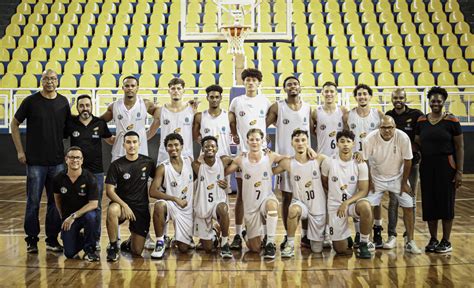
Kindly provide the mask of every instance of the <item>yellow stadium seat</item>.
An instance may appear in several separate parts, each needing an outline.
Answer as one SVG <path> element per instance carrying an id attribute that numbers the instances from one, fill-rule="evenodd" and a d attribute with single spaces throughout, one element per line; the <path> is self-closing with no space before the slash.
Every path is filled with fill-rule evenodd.
<path id="1" fill-rule="evenodd" d="M 71 46 L 70 38 L 68 36 L 64 35 L 58 35 L 55 40 L 54 47 L 63 48 L 70 48 Z"/>
<path id="2" fill-rule="evenodd" d="M 100 9 L 97 3 L 90 1 L 91 2 L 87 2 L 87 3 L 84 10 L 85 13 L 89 13 L 96 14 L 100 13 Z"/>
<path id="3" fill-rule="evenodd" d="M 173 61 L 178 59 L 178 52 L 175 47 L 167 47 L 163 49 L 162 55 L 162 59 L 165 60 L 173 60 Z M 220 52 L 221 56 L 221 59 L 224 58 L 226 53 L 226 49 L 222 48 Z"/>
<path id="4" fill-rule="evenodd" d="M 91 25 L 90 24 L 81 22 L 81 23 L 77 28 L 76 38 L 78 36 L 93 36 L 94 34 L 94 32 Z"/>
<path id="5" fill-rule="evenodd" d="M 358 59 L 368 59 L 368 53 L 365 47 L 363 46 L 354 46 L 351 52 L 351 59 L 357 60 Z"/>
<path id="6" fill-rule="evenodd" d="M 122 53 L 120 49 L 118 48 L 108 48 L 106 54 L 106 60 L 122 60 Z"/>
<path id="7" fill-rule="evenodd" d="M 79 22 L 78 16 L 74 13 L 69 11 L 70 4 L 68 7 L 68 13 L 65 14 L 63 20 L 64 23 L 73 24 L 78 24 Z"/>
<path id="8" fill-rule="evenodd" d="M 445 12 L 441 10 L 439 11 L 435 11 L 431 16 L 431 22 L 434 23 L 442 23 L 447 21 L 447 18 Z"/>
<path id="9" fill-rule="evenodd" d="M 461 58 L 457 58 L 459 59 L 455 59 L 452 64 L 452 72 L 456 73 L 463 72 L 468 72 L 469 70 L 469 66 L 466 60 Z"/>
<path id="10" fill-rule="evenodd" d="M 9 51 L 6 48 L 0 47 L 0 62 L 6 62 L 10 61 L 11 58 L 10 55 Z"/>
<path id="11" fill-rule="evenodd" d="M 23 48 L 18 48 L 14 50 L 12 54 L 12 59 L 22 61 L 28 61 L 29 56 L 27 50 Z"/>
<path id="12" fill-rule="evenodd" d="M 312 87 L 316 86 L 314 74 L 312 73 L 301 73 L 299 77 L 299 79 L 302 87 L 303 86 L 308 87 Z M 273 85 L 268 85 L 271 86 Z"/>
<path id="13" fill-rule="evenodd" d="M 77 80 L 75 76 L 71 74 L 63 74 L 60 79 L 59 83 L 59 87 L 62 88 L 76 88 L 77 86 Z"/>
<path id="14" fill-rule="evenodd" d="M 295 59 L 308 60 L 312 59 L 311 58 L 311 53 L 310 49 L 306 46 L 300 46 L 296 49 L 295 54 Z M 336 48 L 338 48 L 337 46 Z"/>
<path id="15" fill-rule="evenodd" d="M 460 11 L 458 2 L 456 1 L 446 1 L 446 3 L 444 9 L 445 12 L 449 12 Z"/>
<path id="16" fill-rule="evenodd" d="M 398 75 L 397 81 L 397 85 L 400 86 L 414 86 L 415 84 L 415 80 L 413 74 L 409 72 L 403 72 Z"/>
<path id="17" fill-rule="evenodd" d="M 113 29 L 113 35 L 128 35 L 129 33 L 127 26 L 124 24 L 116 24 Z"/>
<path id="18" fill-rule="evenodd" d="M 102 75 L 99 81 L 99 87 L 108 88 L 113 88 L 117 87 L 117 81 L 114 75 L 110 74 L 102 74 Z"/>
<path id="19" fill-rule="evenodd" d="M 39 34 L 39 30 L 37 25 L 32 23 L 30 23 L 25 26 L 24 25 L 23 31 L 23 35 L 34 36 L 38 36 Z"/>
<path id="20" fill-rule="evenodd" d="M 16 48 L 16 41 L 14 37 L 12 36 L 5 35 L 1 40 L 1 47 L 4 48 Z"/>
<path id="21" fill-rule="evenodd" d="M 404 23 L 412 23 L 412 17 L 411 13 L 407 10 L 404 10 L 400 11 L 396 11 L 400 13 L 397 14 L 396 22 L 401 24 Z"/>
<path id="22" fill-rule="evenodd" d="M 46 16 L 46 24 L 53 24 L 57 25 L 61 24 L 61 18 L 59 14 L 55 13 L 51 13 Z"/>
<path id="23" fill-rule="evenodd" d="M 325 72 L 333 73 L 333 66 L 331 61 L 330 60 L 326 60 L 320 59 L 322 60 L 317 61 L 316 66 L 316 72 L 320 73 Z"/>
<path id="24" fill-rule="evenodd" d="M 66 13 L 66 9 L 64 4 L 60 1 L 54 1 L 54 2 L 51 7 L 51 13 L 56 13 L 61 14 L 61 15 Z"/>
<path id="25" fill-rule="evenodd" d="M 156 23 L 158 24 L 151 24 L 149 27 L 149 35 L 162 35 L 164 33 L 164 29 L 162 24 Z"/>
<path id="26" fill-rule="evenodd" d="M 388 23 L 384 23 L 384 25 L 382 27 L 382 34 L 387 35 L 397 34 L 398 36 L 398 25 L 393 22 L 386 22 Z"/>
<path id="27" fill-rule="evenodd" d="M 458 23 L 464 21 L 464 15 L 460 12 L 462 11 L 453 11 L 449 16 L 449 22 L 452 23 Z"/>
<path id="28" fill-rule="evenodd" d="M 99 16 L 97 23 L 99 25 L 109 24 L 113 24 L 114 20 L 112 14 L 106 13 L 101 13 Z M 105 10 L 103 11 L 107 11 L 109 10 Z M 108 3 L 110 3 L 109 1 Z M 113 13 L 112 11 L 111 13 Z"/>
<path id="29" fill-rule="evenodd" d="M 121 74 L 125 74 L 127 75 L 130 74 L 138 74 L 139 72 L 139 68 L 138 63 L 134 60 L 126 60 L 123 62 Z"/>
<path id="30" fill-rule="evenodd" d="M 434 86 L 435 84 L 435 79 L 432 73 L 428 72 L 421 72 L 418 76 L 417 83 L 418 85 L 423 86 Z"/>
<path id="31" fill-rule="evenodd" d="M 410 11 L 415 12 L 422 11 L 426 11 L 424 2 L 421 0 L 416 0 L 412 2 L 410 6 Z"/>
<path id="32" fill-rule="evenodd" d="M 452 33 L 452 27 L 450 23 L 446 22 L 441 22 L 437 24 L 436 32 L 437 34 L 441 34 Z"/>
<path id="33" fill-rule="evenodd" d="M 134 9 L 132 5 L 129 1 L 124 1 L 126 2 L 121 2 L 121 4 L 119 6 L 119 13 L 133 13 L 134 11 Z"/>
<path id="34" fill-rule="evenodd" d="M 8 25 L 5 31 L 5 35 L 14 36 L 18 36 L 22 35 L 22 32 L 19 26 L 19 25 L 12 23 Z"/>
<path id="35" fill-rule="evenodd" d="M 314 72 L 313 62 L 306 60 L 299 60 L 297 64 L 297 71 L 300 72 L 306 73 L 310 73 Z"/>
<path id="36" fill-rule="evenodd" d="M 329 42 L 328 38 L 325 34 L 321 35 L 322 34 L 316 34 L 313 40 L 313 46 L 318 46 L 316 47 L 325 46 L 329 46 Z"/>
<path id="37" fill-rule="evenodd" d="M 374 12 L 370 11 L 364 11 L 361 17 L 361 22 L 364 23 L 377 23 L 377 18 Z"/>
<path id="38" fill-rule="evenodd" d="M 394 72 L 397 73 L 405 72 L 409 72 L 411 71 L 410 64 L 407 59 L 399 58 L 401 59 L 396 60 L 394 64 Z"/>
<path id="39" fill-rule="evenodd" d="M 155 60 L 144 60 L 141 66 L 141 73 L 157 74 L 158 72 L 158 66 Z"/>
<path id="40" fill-rule="evenodd" d="M 69 74 L 81 74 L 81 68 L 80 64 L 76 61 L 72 60 L 68 60 L 64 67 L 64 73 Z"/>
<path id="41" fill-rule="evenodd" d="M 340 46 L 347 47 L 347 39 L 344 34 L 336 34 L 338 35 L 334 35 L 331 40 L 331 46 L 336 47 L 336 46 Z"/>
<path id="42" fill-rule="evenodd" d="M 428 50 L 427 55 L 427 59 L 433 59 L 444 58 L 444 53 L 443 49 L 439 46 L 431 46 Z"/>
<path id="43" fill-rule="evenodd" d="M 310 42 L 308 36 L 304 34 L 300 35 L 295 35 L 295 39 L 294 40 L 295 46 L 304 47 L 308 47 L 310 46 Z"/>
<path id="44" fill-rule="evenodd" d="M 364 32 L 366 35 L 379 34 L 380 34 L 380 25 L 379 27 L 378 23 L 367 23 L 365 27 Z"/>
<path id="45" fill-rule="evenodd" d="M 352 20 L 352 22 L 347 23 L 346 30 L 346 34 L 352 35 L 355 34 L 363 34 L 362 26 L 356 21 L 354 20 Z M 355 18 L 356 17 L 359 15 L 355 14 Z"/>
<path id="46" fill-rule="evenodd" d="M 453 46 L 449 46 L 446 51 L 446 59 L 452 59 L 463 58 L 463 53 L 460 47 L 456 45 L 451 45 Z"/>
<path id="47" fill-rule="evenodd" d="M 409 34 L 417 34 L 416 27 L 413 23 L 409 22 L 404 22 L 400 27 L 400 32 L 402 35 Z"/>
<path id="48" fill-rule="evenodd" d="M 470 30 L 470 25 L 465 22 L 459 22 L 455 25 L 454 32 L 459 35 L 462 34 L 471 33 Z"/>
<path id="49" fill-rule="evenodd" d="M 32 13 L 31 6 L 27 3 L 23 2 L 23 3 L 18 4 L 16 11 L 18 14 L 27 15 L 31 14 Z"/>
<path id="50" fill-rule="evenodd" d="M 176 73 L 178 72 L 178 68 L 176 63 L 175 60 L 167 59 L 163 61 L 161 68 L 161 73 L 168 74 Z"/>
<path id="51" fill-rule="evenodd" d="M 58 61 L 51 59 L 45 64 L 44 70 L 51 69 L 57 73 L 60 74 L 62 73 L 62 66 Z"/>
<path id="52" fill-rule="evenodd" d="M 97 35 L 92 38 L 92 42 L 91 47 L 102 48 L 108 47 L 107 37 L 101 35 Z M 114 48 L 118 46 L 113 46 Z"/>
<path id="53" fill-rule="evenodd" d="M 136 35 L 134 34 L 141 35 L 146 35 L 146 29 L 144 25 L 142 24 L 134 24 L 131 26 L 130 35 Z"/>
<path id="54" fill-rule="evenodd" d="M 429 33 L 433 34 L 435 33 L 433 25 L 429 22 L 421 22 L 419 26 L 418 27 L 418 33 L 421 34 L 429 34 Z M 428 21 L 430 20 L 426 20 L 424 21 Z M 416 24 L 416 21 L 415 22 Z"/>
<path id="55" fill-rule="evenodd" d="M 392 6 L 389 2 L 388 0 L 380 0 L 382 1 L 377 1 L 376 8 L 376 12 L 382 12 L 382 13 L 386 11 L 390 11 L 391 13 Z"/>
<path id="56" fill-rule="evenodd" d="M 390 10 L 382 11 L 379 15 L 379 23 L 395 23 L 395 20 L 393 15 Z"/>
<path id="57" fill-rule="evenodd" d="M 156 61 L 154 60 L 159 60 L 160 58 L 159 50 L 157 48 L 153 47 L 148 47 L 144 49 L 143 60 L 151 60 Z"/>
<path id="58" fill-rule="evenodd" d="M 73 25 L 72 24 L 64 23 L 60 26 L 59 31 L 59 35 L 70 36 L 76 35 L 75 34 L 75 30 Z"/>
<path id="59" fill-rule="evenodd" d="M 338 85 L 341 86 L 355 86 L 355 79 L 353 73 L 349 72 L 342 72 L 339 76 L 337 82 Z"/>
<path id="60" fill-rule="evenodd" d="M 38 61 L 29 61 L 29 62 L 26 67 L 26 73 L 29 74 L 42 74 L 42 73 L 44 70 L 42 64 Z"/>
<path id="61" fill-rule="evenodd" d="M 47 5 L 46 4 L 42 2 L 37 2 L 34 8 L 34 13 L 44 14 L 48 14 L 49 10 Z"/>
<path id="62" fill-rule="evenodd" d="M 334 82 L 335 82 L 334 74 L 329 72 L 324 72 L 320 74 L 319 75 L 317 79 L 317 84 L 318 86 L 322 86 L 325 83 L 329 81 Z"/>
<path id="63" fill-rule="evenodd" d="M 100 68 L 100 66 L 98 62 L 94 60 L 88 60 L 84 63 L 84 67 L 83 68 L 84 74 L 99 74 L 101 73 Z"/>
<path id="64" fill-rule="evenodd" d="M 401 46 L 403 45 L 403 41 L 402 37 L 398 34 L 389 34 L 386 40 L 387 46 Z"/>
<path id="65" fill-rule="evenodd" d="M 142 13 L 137 13 L 133 16 L 132 21 L 132 22 L 135 26 L 136 25 L 148 24 L 148 18 L 146 14 Z"/>
<path id="66" fill-rule="evenodd" d="M 339 2 L 333 1 L 327 1 L 324 6 L 324 11 L 327 12 L 340 12 L 340 7 L 338 3 Z"/>
<path id="67" fill-rule="evenodd" d="M 120 72 L 120 68 L 117 62 L 113 60 L 108 60 L 106 61 L 105 61 L 102 69 L 103 73 L 106 72 L 106 73 L 117 74 Z"/>
<path id="68" fill-rule="evenodd" d="M 350 57 L 349 52 L 347 48 L 342 46 L 337 46 L 339 47 L 335 47 L 333 51 L 333 55 L 332 59 L 349 59 Z"/>
<path id="69" fill-rule="evenodd" d="M 121 24 L 119 25 L 125 24 L 129 24 L 131 23 L 131 19 L 129 14 L 120 12 L 117 15 L 116 13 L 115 24 Z M 125 3 L 124 1 L 123 3 Z"/>
<path id="70" fill-rule="evenodd" d="M 0 75 L 4 75 L 5 73 L 5 69 L 3 63 L 0 63 Z"/>
<path id="71" fill-rule="evenodd" d="M 18 75 L 25 73 L 24 72 L 23 64 L 18 60 L 11 60 L 7 67 L 7 73 L 15 74 L 19 74 Z"/>
<path id="72" fill-rule="evenodd" d="M 392 73 L 388 72 L 383 72 L 378 76 L 377 83 L 378 86 L 395 86 L 395 79 Z"/>
<path id="73" fill-rule="evenodd" d="M 17 88 L 18 86 L 18 80 L 15 75 L 14 75 L 10 73 L 5 73 L 1 79 L 0 77 L 0 87 L 5 88 Z"/>
<path id="74" fill-rule="evenodd" d="M 454 86 L 455 84 L 455 80 L 453 76 L 450 72 L 443 72 L 439 74 L 437 78 L 437 85 L 440 86 Z"/>
<path id="75" fill-rule="evenodd" d="M 423 39 L 423 44 L 424 46 L 428 46 L 439 45 L 440 41 L 439 42 L 439 37 L 437 35 L 433 34 L 429 33 L 431 34 L 426 34 Z"/>
<path id="76" fill-rule="evenodd" d="M 390 62 L 386 59 L 380 59 L 376 61 L 374 65 L 374 72 L 378 73 L 385 72 L 392 72 L 392 70 Z"/>
<path id="77" fill-rule="evenodd" d="M 363 59 L 359 59 L 355 62 L 355 66 L 354 68 L 356 73 L 367 72 L 372 72 L 372 67 L 371 62 L 367 59 L 361 58 Z"/>
<path id="78" fill-rule="evenodd" d="M 465 52 L 465 58 L 468 59 L 474 59 L 474 44 L 473 46 L 471 42 L 471 46 L 466 47 Z"/>
<path id="79" fill-rule="evenodd" d="M 87 53 L 86 59 L 89 60 L 103 60 L 104 58 L 103 52 L 101 48 L 97 47 L 90 47 Z"/>
<path id="80" fill-rule="evenodd" d="M 17 13 L 12 16 L 11 21 L 12 24 L 21 25 L 26 25 L 26 18 L 24 14 Z"/>
<path id="81" fill-rule="evenodd" d="M 38 80 L 35 75 L 31 74 L 26 74 L 22 76 L 20 83 L 20 87 L 25 88 L 38 88 L 39 86 Z"/>
<path id="82" fill-rule="evenodd" d="M 124 60 L 141 60 L 141 53 L 139 49 L 137 48 L 132 47 L 128 47 L 126 51 L 125 50 Z"/>
<path id="83" fill-rule="evenodd" d="M 422 58 L 418 58 L 420 59 L 416 59 L 413 64 L 413 72 L 415 73 L 426 72 L 430 72 L 430 66 L 429 62 L 426 59 Z"/>
<path id="84" fill-rule="evenodd" d="M 420 46 L 421 44 L 421 40 L 417 33 L 410 33 L 405 35 L 404 44 L 406 46 Z"/>
<path id="85" fill-rule="evenodd" d="M 474 78 L 472 72 L 466 71 L 468 72 L 462 72 L 458 75 L 457 80 L 457 85 L 473 85 L 474 81 Z"/>
<path id="86" fill-rule="evenodd" d="M 370 34 L 367 41 L 368 46 L 384 46 L 384 38 L 379 34 Z"/>
<path id="87" fill-rule="evenodd" d="M 341 23 L 335 22 L 337 23 L 331 23 L 328 28 L 328 33 L 332 35 L 343 34 L 344 34 L 344 27 Z"/>
<path id="88" fill-rule="evenodd" d="M 420 46 L 413 46 L 409 48 L 408 53 L 408 58 L 411 59 L 416 59 L 425 58 L 425 53 L 424 49 Z"/>
<path id="89" fill-rule="evenodd" d="M 141 48 L 145 46 L 144 40 L 140 34 L 132 34 L 128 40 L 128 46 L 127 44 L 128 49 L 133 48 Z"/>
<path id="90" fill-rule="evenodd" d="M 308 10 L 311 12 L 322 12 L 323 10 L 323 9 L 322 5 L 320 1 L 310 1 L 308 5 Z"/>
<path id="91" fill-rule="evenodd" d="M 372 48 L 370 52 L 370 59 L 374 60 L 379 59 L 387 59 L 387 53 L 385 49 L 385 47 L 380 46 L 376 46 Z"/>
<path id="92" fill-rule="evenodd" d="M 56 25 L 50 24 L 45 24 L 41 29 L 41 35 L 48 36 L 56 36 L 57 34 L 57 30 L 55 26 Z"/>
<path id="93" fill-rule="evenodd" d="M 339 12 L 328 12 L 328 14 L 326 16 L 326 23 L 342 23 L 341 17 Z"/>
<path id="94" fill-rule="evenodd" d="M 357 80 L 357 83 L 362 83 L 366 84 L 370 86 L 374 86 L 376 85 L 374 75 L 370 72 L 364 72 L 360 74 Z"/>
<path id="95" fill-rule="evenodd" d="M 68 55 L 68 60 L 77 60 L 81 61 L 85 59 L 85 57 L 83 49 L 79 47 L 73 47 L 69 50 Z"/>
<path id="96" fill-rule="evenodd" d="M 441 42 L 441 45 L 444 46 L 457 45 L 458 43 L 458 38 L 452 33 L 445 33 L 447 34 L 443 35 Z"/>
<path id="97" fill-rule="evenodd" d="M 361 34 L 363 33 L 356 33 L 358 34 L 353 34 L 349 39 L 349 45 L 353 47 L 358 46 L 366 46 L 366 42 L 365 37 Z"/>
<path id="98" fill-rule="evenodd" d="M 80 23 L 85 25 L 86 24 L 96 24 L 96 18 L 94 14 L 87 12 L 83 13 L 80 18 Z"/>
<path id="99" fill-rule="evenodd" d="M 44 24 L 43 15 L 36 13 L 32 13 L 28 18 L 28 24 L 33 24 L 40 25 Z"/>
<path id="100" fill-rule="evenodd" d="M 152 73 L 148 74 L 142 74 L 139 79 L 140 85 L 141 87 L 152 88 L 156 87 L 157 85 L 156 79 Z"/>
<path id="101" fill-rule="evenodd" d="M 432 65 L 432 71 L 436 73 L 443 72 L 449 72 L 450 70 L 449 63 L 443 58 L 437 58 L 439 59 L 435 59 Z"/>
<path id="102" fill-rule="evenodd" d="M 457 101 L 451 101 L 448 108 L 448 111 L 455 115 L 459 117 L 465 117 L 469 116 L 467 114 L 466 107 L 465 103 L 459 100 Z"/>
<path id="103" fill-rule="evenodd" d="M 432 0 L 428 2 L 427 8 L 428 12 L 430 12 L 443 11 L 443 7 L 440 1 L 438 0 Z"/>
<path id="104" fill-rule="evenodd" d="M 98 87 L 97 86 L 97 80 L 95 76 L 91 74 L 85 74 L 81 76 L 79 83 L 79 87 L 92 88 Z"/>

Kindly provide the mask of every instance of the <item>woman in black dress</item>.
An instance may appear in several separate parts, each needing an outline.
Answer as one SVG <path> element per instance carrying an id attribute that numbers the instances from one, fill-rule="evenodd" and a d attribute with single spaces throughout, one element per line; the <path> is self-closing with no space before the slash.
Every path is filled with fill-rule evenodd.
<path id="1" fill-rule="evenodd" d="M 446 90 L 440 87 L 432 87 L 427 95 L 431 112 L 419 118 L 417 124 L 415 141 L 420 147 L 422 158 L 420 165 L 420 174 L 423 216 L 423 220 L 428 222 L 431 238 L 425 249 L 426 252 L 446 253 L 453 250 L 449 241 L 454 216 L 455 192 L 461 186 L 464 160 L 463 136 L 459 120 L 453 115 L 442 111 L 448 95 Z M 438 220 L 442 219 L 443 235 L 441 242 L 437 241 Z"/>

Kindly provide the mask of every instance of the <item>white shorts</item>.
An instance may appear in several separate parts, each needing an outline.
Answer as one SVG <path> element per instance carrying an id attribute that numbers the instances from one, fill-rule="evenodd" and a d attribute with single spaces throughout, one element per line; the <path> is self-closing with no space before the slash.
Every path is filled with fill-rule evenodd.
<path id="1" fill-rule="evenodd" d="M 398 179 L 390 181 L 378 181 L 373 178 L 374 191 L 369 193 L 366 198 L 369 200 L 372 206 L 376 206 L 380 205 L 384 192 L 389 191 L 390 193 L 394 193 L 399 202 L 399 205 L 404 208 L 411 208 L 415 207 L 415 202 L 412 196 L 407 193 L 402 193 L 400 196 L 401 186 L 401 179 Z"/>
<path id="2" fill-rule="evenodd" d="M 258 210 L 254 212 L 250 213 L 245 212 L 245 205 L 244 208 L 244 221 L 246 228 L 247 235 L 247 239 L 252 239 L 259 236 L 263 236 L 264 232 L 262 228 L 263 223 L 266 216 L 266 205 L 267 201 L 272 200 L 276 201 L 278 203 L 277 199 L 274 195 L 270 195 L 265 199 L 262 202 Z"/>
<path id="3" fill-rule="evenodd" d="M 175 239 L 180 242 L 190 245 L 193 241 L 192 236 L 193 238 L 193 213 L 191 208 L 189 212 L 179 209 L 175 202 L 160 199 L 156 201 L 156 203 L 161 202 L 165 202 L 167 206 L 166 224 L 170 220 L 172 220 L 174 225 L 175 233 Z"/>
<path id="4" fill-rule="evenodd" d="M 337 216 L 337 210 L 328 211 L 329 223 L 329 230 L 328 232 L 332 241 L 339 241 L 347 239 L 351 235 L 351 231 L 349 227 L 349 217 L 351 217 L 355 220 L 358 220 L 360 218 L 356 211 L 356 204 L 360 201 L 367 201 L 367 198 L 363 198 L 352 204 L 348 206 L 346 213 L 346 217 L 341 218 Z"/>
<path id="5" fill-rule="evenodd" d="M 310 214 L 307 207 L 304 203 L 297 199 L 293 199 L 290 205 L 291 210 L 291 206 L 296 205 L 300 207 L 302 212 L 301 213 L 301 220 L 308 220 L 308 224 L 307 239 L 314 241 L 324 241 L 324 232 L 326 224 L 326 214 L 318 215 L 314 215 Z"/>
<path id="6" fill-rule="evenodd" d="M 217 202 L 212 208 L 212 212 L 210 217 L 206 218 L 197 217 L 197 215 L 194 219 L 194 236 L 201 238 L 199 239 L 207 240 L 211 240 L 214 234 L 213 231 L 213 219 L 217 221 L 217 206 L 221 203 L 228 204 L 225 202 Z"/>
<path id="7" fill-rule="evenodd" d="M 285 171 L 286 172 L 280 173 L 282 174 L 277 175 L 277 187 L 280 191 L 290 193 L 292 193 L 292 191 L 289 173 Z"/>

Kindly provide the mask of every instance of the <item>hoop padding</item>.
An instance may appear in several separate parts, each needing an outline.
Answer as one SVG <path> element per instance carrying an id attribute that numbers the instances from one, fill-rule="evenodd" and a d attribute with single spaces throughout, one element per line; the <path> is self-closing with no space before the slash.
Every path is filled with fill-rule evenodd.
<path id="1" fill-rule="evenodd" d="M 246 38 L 250 32 L 250 26 L 222 26 L 221 31 L 224 35 L 227 40 L 229 47 L 227 51 L 228 54 L 236 55 L 237 54 L 244 54 L 244 42 Z"/>

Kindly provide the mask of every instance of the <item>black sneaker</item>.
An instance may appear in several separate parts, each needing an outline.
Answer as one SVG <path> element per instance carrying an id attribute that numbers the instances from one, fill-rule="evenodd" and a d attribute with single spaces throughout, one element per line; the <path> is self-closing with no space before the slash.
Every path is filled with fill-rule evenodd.
<path id="1" fill-rule="evenodd" d="M 373 241 L 377 250 L 383 248 L 384 243 L 383 241 L 382 234 L 383 228 L 380 226 L 373 225 Z"/>
<path id="2" fill-rule="evenodd" d="M 89 262 L 96 262 L 100 260 L 99 256 L 94 252 L 90 251 L 92 252 L 86 252 L 83 258 L 83 259 L 88 261 Z"/>
<path id="3" fill-rule="evenodd" d="M 51 240 L 53 241 L 47 241 L 46 244 L 46 249 L 47 251 L 58 252 L 62 252 L 63 250 L 63 248 L 56 239 Z"/>
<path id="4" fill-rule="evenodd" d="M 107 261 L 110 262 L 115 262 L 120 258 L 119 249 L 118 245 L 116 243 L 115 245 L 109 244 L 109 246 L 107 248 Z"/>
<path id="5" fill-rule="evenodd" d="M 356 232 L 356 234 L 354 238 L 353 245 L 353 247 L 357 249 L 360 245 L 360 233 L 358 232 Z"/>
<path id="6" fill-rule="evenodd" d="M 282 250 L 286 247 L 287 241 L 287 235 L 285 235 L 284 238 L 283 242 L 280 244 L 280 250 Z"/>
<path id="7" fill-rule="evenodd" d="M 230 249 L 235 250 L 241 250 L 242 248 L 242 238 L 238 233 L 234 238 L 230 246 Z"/>
<path id="8" fill-rule="evenodd" d="M 368 248 L 367 243 L 368 242 L 360 242 L 360 244 L 358 248 L 357 249 L 356 256 L 357 258 L 366 259 L 370 259 L 372 255 L 371 254 Z"/>
<path id="9" fill-rule="evenodd" d="M 131 240 L 130 238 L 126 240 L 120 244 L 120 250 L 123 252 L 131 253 Z"/>
<path id="10" fill-rule="evenodd" d="M 350 248 L 351 250 L 354 245 L 354 242 L 351 236 L 350 235 L 347 239 L 348 246 L 349 250 Z"/>
<path id="11" fill-rule="evenodd" d="M 228 243 L 225 244 L 225 245 L 221 247 L 220 254 L 221 257 L 224 258 L 232 258 L 233 256 L 233 254 L 232 254 Z"/>
<path id="12" fill-rule="evenodd" d="M 276 252 L 276 248 L 274 243 L 267 243 L 265 247 L 264 254 L 265 255 L 263 255 L 265 259 L 274 259 L 275 257 Z"/>
<path id="13" fill-rule="evenodd" d="M 27 253 L 33 254 L 37 254 L 38 252 L 37 242 L 28 242 L 27 245 Z"/>
<path id="14" fill-rule="evenodd" d="M 452 251 L 452 247 L 450 242 L 444 239 L 442 239 L 440 243 L 436 246 L 435 251 L 437 253 L 447 253 Z"/>
<path id="15" fill-rule="evenodd" d="M 306 234 L 305 236 L 301 238 L 301 247 L 311 248 L 311 241 L 307 238 Z"/>
<path id="16" fill-rule="evenodd" d="M 261 249 L 264 249 L 266 247 L 267 239 L 267 235 L 265 235 L 261 242 Z"/>
<path id="17" fill-rule="evenodd" d="M 437 245 L 438 247 L 439 241 L 435 238 L 430 238 L 430 240 L 428 244 L 425 248 L 425 252 L 430 253 L 431 253 L 435 252 Z"/>

